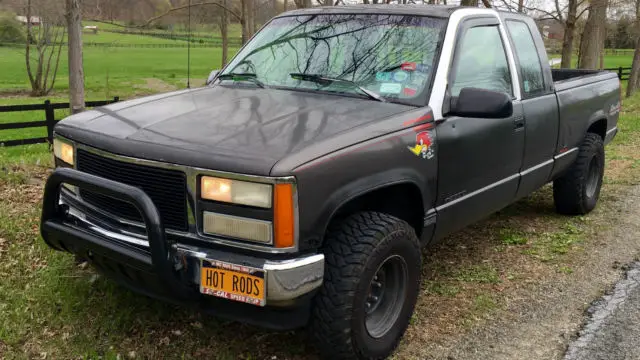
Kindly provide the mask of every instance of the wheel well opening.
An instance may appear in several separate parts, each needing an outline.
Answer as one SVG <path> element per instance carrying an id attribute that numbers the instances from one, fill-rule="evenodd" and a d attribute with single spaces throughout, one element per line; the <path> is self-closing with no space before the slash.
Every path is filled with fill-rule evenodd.
<path id="1" fill-rule="evenodd" d="M 340 221 L 348 216 L 357 212 L 370 211 L 385 213 L 403 220 L 413 227 L 418 237 L 420 237 L 423 229 L 424 215 L 424 210 L 421 193 L 419 189 L 415 184 L 406 183 L 388 186 L 368 192 L 350 200 L 341 206 L 331 218 L 330 223 Z"/>
<path id="2" fill-rule="evenodd" d="M 605 119 L 601 119 L 591 124 L 587 131 L 589 133 L 593 133 L 599 135 L 604 141 L 606 134 L 607 124 L 607 120 Z"/>

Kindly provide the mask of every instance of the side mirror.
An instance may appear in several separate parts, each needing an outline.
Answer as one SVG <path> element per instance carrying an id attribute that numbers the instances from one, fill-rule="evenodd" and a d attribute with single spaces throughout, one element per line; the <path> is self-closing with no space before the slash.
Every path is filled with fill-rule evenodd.
<path id="1" fill-rule="evenodd" d="M 209 76 L 206 82 L 206 85 L 210 85 L 216 78 L 220 71 L 221 70 L 213 70 L 209 75 Z"/>
<path id="2" fill-rule="evenodd" d="M 513 105 L 510 96 L 506 93 L 483 89 L 475 88 L 463 88 L 460 92 L 458 98 L 452 97 L 449 114 L 464 117 L 493 118 L 503 118 L 510 117 L 513 113 Z"/>

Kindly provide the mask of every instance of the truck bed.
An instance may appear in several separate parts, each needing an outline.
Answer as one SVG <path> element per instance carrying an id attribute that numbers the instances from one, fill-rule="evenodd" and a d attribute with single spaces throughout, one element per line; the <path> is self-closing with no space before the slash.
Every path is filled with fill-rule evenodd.
<path id="1" fill-rule="evenodd" d="M 590 83 L 606 80 L 612 78 L 617 78 L 617 74 L 613 72 L 602 70 L 580 69 L 551 69 L 553 79 L 556 91 L 561 91 L 583 85 L 592 84 Z"/>
<path id="2" fill-rule="evenodd" d="M 558 152 L 563 148 L 573 148 L 579 146 L 590 124 L 599 118 L 608 118 L 607 130 L 615 127 L 617 118 L 610 114 L 611 107 L 618 103 L 620 96 L 620 83 L 616 73 L 608 71 L 596 70 L 566 69 L 551 69 L 559 108 L 559 121 Z"/>

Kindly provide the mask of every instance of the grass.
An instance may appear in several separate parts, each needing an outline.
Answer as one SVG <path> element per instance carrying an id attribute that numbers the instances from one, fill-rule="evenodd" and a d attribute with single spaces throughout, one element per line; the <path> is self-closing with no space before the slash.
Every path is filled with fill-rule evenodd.
<path id="1" fill-rule="evenodd" d="M 170 48 L 152 49 L 126 48 L 108 48 L 86 47 L 84 53 L 86 100 L 105 100 L 117 96 L 124 99 L 185 88 L 187 75 L 187 49 Z M 68 102 L 68 96 L 65 92 L 68 87 L 68 69 L 65 56 L 61 61 L 59 73 L 53 93 L 46 97 L 34 98 L 24 96 L 25 89 L 29 88 L 28 79 L 24 65 L 24 55 L 21 49 L 0 47 L 0 68 L 13 70 L 2 72 L 0 76 L 0 105 L 41 103 L 48 98 L 53 102 Z M 221 48 L 195 48 L 191 54 L 191 74 L 192 82 L 196 87 L 203 84 L 211 70 L 221 67 Z M 0 164 L 9 161 L 31 163 L 46 153 L 47 145 L 31 145 L 27 146 L 0 149 Z M 6 140 L 46 136 L 46 128 L 37 128 L 6 130 L 0 130 L 0 140 Z M 45 116 L 43 111 L 32 111 L 28 112 L 0 113 L 0 123 L 44 120 Z M 56 110 L 56 118 L 61 119 L 68 115 L 68 110 Z M 135 35 L 122 35 L 123 39 Z M 238 49 L 230 49 L 231 55 Z"/>
<path id="2" fill-rule="evenodd" d="M 99 276 L 90 268 L 80 266 L 67 254 L 52 251 L 44 245 L 38 233 L 42 186 L 52 162 L 46 145 L 0 149 L 0 280 L 0 359 L 46 358 L 59 359 L 177 358 L 256 359 L 306 359 L 315 357 L 313 351 L 305 346 L 305 332 L 272 333 L 250 326 L 227 322 L 189 309 L 158 302 L 130 292 Z M 600 229 L 610 225 L 607 219 L 615 219 L 615 204 L 627 186 L 640 184 L 640 95 L 625 100 L 619 124 L 621 132 L 607 150 L 606 179 L 599 208 L 587 217 L 569 218 L 554 214 L 550 187 L 546 187 L 481 222 L 466 229 L 425 251 L 421 293 L 411 325 L 398 353 L 397 358 L 415 358 L 426 341 L 431 342 L 456 333 L 498 314 L 505 307 L 510 292 L 524 287 L 552 274 L 569 277 L 575 276 L 576 256 L 589 250 Z M 185 53 L 174 49 L 104 50 L 86 48 L 85 60 L 89 99 L 102 99 L 115 95 L 130 97 L 161 91 L 150 86 L 145 79 L 152 78 L 177 87 L 183 86 L 184 77 L 181 66 Z M 0 68 L 16 70 L 1 72 L 0 89 L 14 91 L 25 87 L 25 79 L 20 56 L 0 47 Z M 216 49 L 195 49 L 194 54 L 194 77 L 203 78 L 220 60 Z M 10 119 L 1 114 L 0 122 L 36 120 L 37 113 L 18 113 Z M 0 99 L 0 104 L 40 102 L 44 100 L 13 96 Z M 66 101 L 64 71 L 52 99 Z M 105 69 L 110 69 L 107 87 Z M 0 138 L 16 134 L 0 133 Z"/>
<path id="3" fill-rule="evenodd" d="M 603 60 L 604 68 L 630 67 L 632 63 L 633 57 L 633 52 L 625 54 L 613 55 L 604 55 Z M 549 59 L 561 59 L 561 54 L 548 54 Z M 577 66 L 577 55 L 572 56 L 572 63 L 574 67 Z M 559 65 L 554 66 L 559 68 Z"/>
<path id="4" fill-rule="evenodd" d="M 464 282 L 494 283 L 500 282 L 500 278 L 497 270 L 495 267 L 487 265 L 473 265 L 466 268 L 459 269 L 454 276 L 456 280 Z"/>
<path id="5" fill-rule="evenodd" d="M 502 244 L 507 245 L 523 245 L 527 243 L 527 240 L 525 235 L 521 233 L 515 231 L 509 228 L 505 228 L 500 231 L 500 240 Z"/>

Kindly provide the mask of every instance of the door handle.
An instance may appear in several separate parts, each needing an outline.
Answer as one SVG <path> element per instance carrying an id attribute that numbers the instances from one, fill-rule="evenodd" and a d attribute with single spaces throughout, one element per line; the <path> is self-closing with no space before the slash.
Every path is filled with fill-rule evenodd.
<path id="1" fill-rule="evenodd" d="M 514 126 L 514 130 L 517 132 L 524 130 L 525 126 L 525 120 L 523 116 L 518 116 L 513 119 Z"/>

